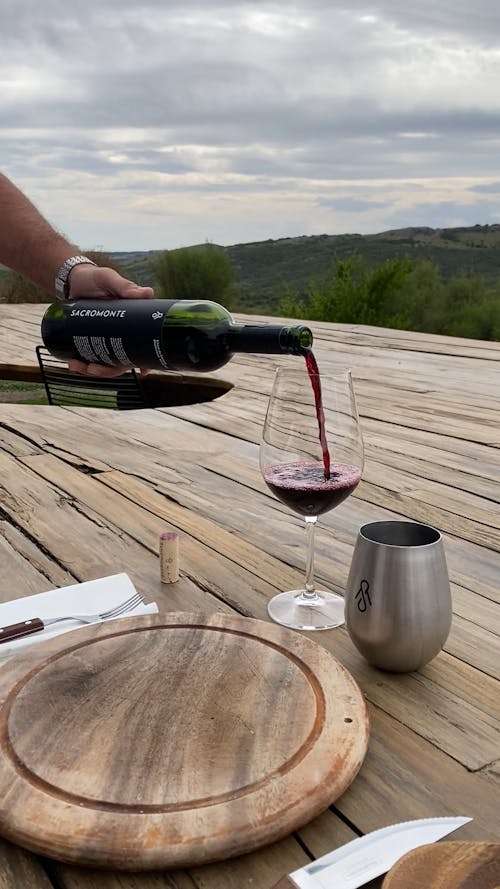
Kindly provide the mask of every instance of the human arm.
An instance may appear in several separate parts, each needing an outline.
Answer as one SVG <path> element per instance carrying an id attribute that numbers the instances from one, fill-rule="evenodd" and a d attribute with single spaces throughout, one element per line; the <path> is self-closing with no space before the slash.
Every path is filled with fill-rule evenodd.
<path id="1" fill-rule="evenodd" d="M 81 254 L 81 250 L 57 232 L 32 203 L 5 175 L 0 174 L 0 263 L 29 278 L 49 293 L 54 293 L 54 284 L 56 276 L 63 263 L 71 257 Z M 71 298 L 149 298 L 153 296 L 152 288 L 139 286 L 125 278 L 114 270 L 90 265 L 78 265 L 71 271 L 69 281 Z"/>
<path id="2" fill-rule="evenodd" d="M 27 277 L 49 293 L 55 293 L 55 279 L 60 268 L 67 259 L 81 254 L 81 250 L 56 231 L 24 193 L 4 175 L 0 174 L 0 263 Z M 138 285 L 122 276 L 114 270 L 89 264 L 79 264 L 71 270 L 68 281 L 70 299 L 126 298 L 135 299 L 154 297 L 152 288 Z M 102 376 L 115 376 L 124 372 L 126 368 L 104 368 L 99 365 L 87 365 L 82 362 L 70 362 L 70 370 Z"/>
<path id="3" fill-rule="evenodd" d="M 80 252 L 76 246 L 71 244 L 51 226 L 27 197 L 5 176 L 0 173 L 0 262 L 17 272 L 26 276 L 49 293 L 54 293 L 54 282 L 58 270 L 66 259 Z"/>

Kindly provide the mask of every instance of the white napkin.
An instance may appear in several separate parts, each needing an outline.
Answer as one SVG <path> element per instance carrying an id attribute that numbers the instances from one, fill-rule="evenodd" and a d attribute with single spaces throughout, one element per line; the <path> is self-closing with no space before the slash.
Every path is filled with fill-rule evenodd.
<path id="1" fill-rule="evenodd" d="M 0 604 L 0 627 L 2 627 L 35 617 L 45 618 L 62 616 L 68 614 L 91 614 L 104 612 L 116 606 L 133 596 L 137 591 L 127 574 L 122 573 L 86 582 L 76 584 L 21 598 Z M 0 644 L 0 664 L 15 654 L 28 647 L 50 638 L 86 626 L 73 621 L 69 621 L 56 624 L 32 635 Z M 159 612 L 156 603 L 140 605 L 118 617 L 136 616 Z"/>

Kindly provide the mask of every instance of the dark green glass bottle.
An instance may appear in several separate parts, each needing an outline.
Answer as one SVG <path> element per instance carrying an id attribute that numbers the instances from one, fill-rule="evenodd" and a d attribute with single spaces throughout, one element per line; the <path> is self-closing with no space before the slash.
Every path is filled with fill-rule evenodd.
<path id="1" fill-rule="evenodd" d="M 304 326 L 258 325 L 237 324 L 223 306 L 211 301 L 179 300 L 83 300 L 59 302 L 50 306 L 43 317 L 41 331 L 44 345 L 56 357 L 65 361 L 74 359 L 110 366 L 123 366 L 180 371 L 205 372 L 215 370 L 228 362 L 234 353 L 242 352 L 280 354 L 303 354 L 312 347 L 313 338 L 310 329 Z"/>

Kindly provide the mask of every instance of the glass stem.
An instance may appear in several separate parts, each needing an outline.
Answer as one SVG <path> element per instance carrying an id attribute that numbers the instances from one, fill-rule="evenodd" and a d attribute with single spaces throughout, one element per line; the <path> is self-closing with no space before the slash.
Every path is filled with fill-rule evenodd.
<path id="1" fill-rule="evenodd" d="M 314 544 L 315 528 L 317 520 L 316 516 L 312 517 L 305 517 L 307 537 L 306 544 L 306 564 L 304 598 L 309 598 L 313 599 L 317 596 L 314 584 Z"/>

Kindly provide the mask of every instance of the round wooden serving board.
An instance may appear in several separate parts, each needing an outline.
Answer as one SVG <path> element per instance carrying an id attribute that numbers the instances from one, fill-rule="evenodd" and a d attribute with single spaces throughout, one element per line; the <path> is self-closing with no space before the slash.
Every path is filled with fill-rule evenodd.
<path id="1" fill-rule="evenodd" d="M 441 842 L 437 844 L 422 846 L 402 857 L 393 867 L 383 882 L 383 889 L 449 889 L 500 889 L 500 844 L 475 842 Z"/>
<path id="2" fill-rule="evenodd" d="M 235 616 L 173 613 L 144 616 L 95 625 L 43 642 L 6 664 L 0 673 L 0 834 L 13 842 L 49 857 L 85 865 L 130 870 L 191 866 L 244 853 L 284 836 L 319 814 L 349 786 L 361 766 L 368 744 L 368 714 L 361 692 L 349 673 L 316 642 L 277 625 Z"/>

